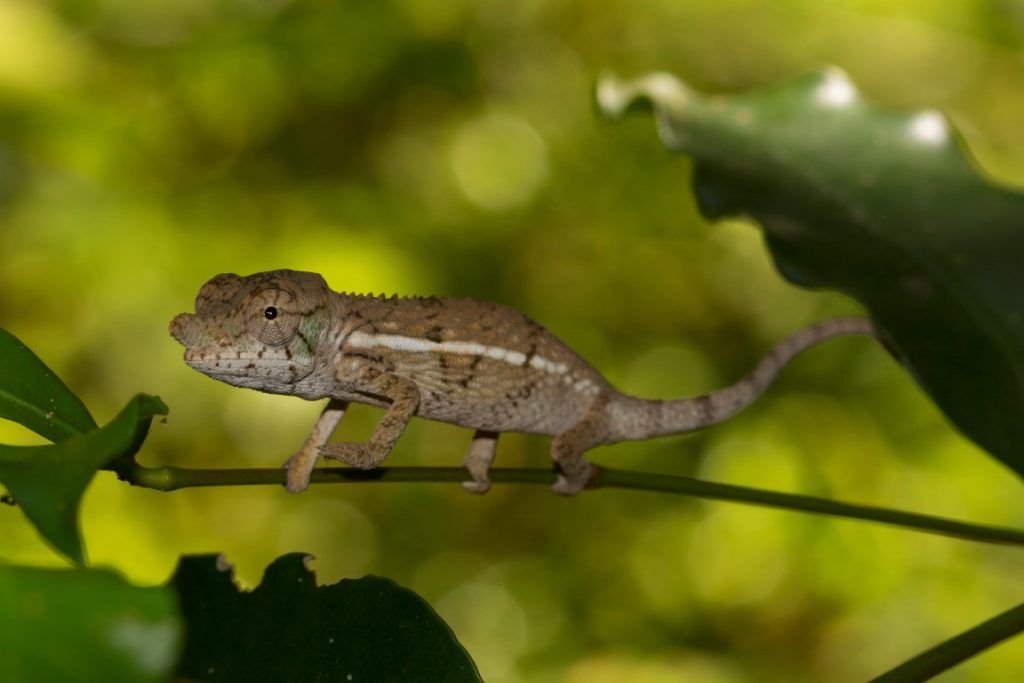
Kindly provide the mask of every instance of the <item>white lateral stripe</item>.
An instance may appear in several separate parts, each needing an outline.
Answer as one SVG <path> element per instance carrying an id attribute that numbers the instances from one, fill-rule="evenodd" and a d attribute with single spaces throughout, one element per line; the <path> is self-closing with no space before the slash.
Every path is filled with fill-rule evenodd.
<path id="1" fill-rule="evenodd" d="M 388 334 L 370 334 L 357 331 L 350 334 L 345 342 L 349 345 L 360 348 L 383 347 L 399 351 L 448 353 L 462 355 L 477 355 L 519 366 L 526 364 L 527 358 L 524 353 L 496 346 L 488 346 L 474 342 L 455 341 L 437 342 L 420 338 Z M 533 356 L 530 360 L 530 367 L 554 374 L 565 374 L 569 367 L 563 363 L 556 363 L 543 357 Z"/>
<path id="2" fill-rule="evenodd" d="M 525 364 L 526 358 L 525 354 L 500 347 L 485 347 L 483 355 L 496 360 L 502 360 L 511 364 L 520 366 Z"/>
<path id="3" fill-rule="evenodd" d="M 537 356 L 534 356 L 530 362 L 531 367 L 553 374 L 561 375 L 566 373 L 568 369 L 567 365 L 563 363 L 555 363 L 545 358 Z"/>
<path id="4" fill-rule="evenodd" d="M 369 334 L 357 331 L 350 334 L 346 341 L 350 345 L 361 348 L 383 347 L 401 351 L 416 352 L 445 352 L 458 354 L 495 356 L 489 353 L 490 350 L 508 352 L 497 347 L 487 347 L 481 344 L 473 342 L 436 342 L 425 339 L 400 335 L 380 334 Z"/>

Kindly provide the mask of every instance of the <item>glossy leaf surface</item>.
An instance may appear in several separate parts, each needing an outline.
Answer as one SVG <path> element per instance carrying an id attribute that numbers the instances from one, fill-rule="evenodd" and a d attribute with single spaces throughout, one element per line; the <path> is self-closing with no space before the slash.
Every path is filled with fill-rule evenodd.
<path id="1" fill-rule="evenodd" d="M 1015 471 L 1024 475 L 1024 282 L 1024 194 L 993 184 L 972 165 L 950 123 L 938 112 L 895 112 L 867 103 L 839 70 L 808 75 L 778 87 L 736 95 L 701 95 L 669 74 L 654 74 L 629 82 L 607 77 L 599 86 L 598 100 L 605 113 L 616 119 L 636 105 L 652 107 L 661 139 L 670 150 L 690 155 L 695 162 L 694 185 L 702 212 L 710 219 L 746 214 L 759 222 L 781 274 L 800 286 L 836 288 L 864 303 L 907 368 L 961 431 Z"/>

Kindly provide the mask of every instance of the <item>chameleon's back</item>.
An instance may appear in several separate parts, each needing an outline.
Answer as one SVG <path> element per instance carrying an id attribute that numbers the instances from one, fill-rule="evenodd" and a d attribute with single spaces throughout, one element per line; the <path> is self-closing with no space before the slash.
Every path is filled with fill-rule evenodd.
<path id="1" fill-rule="evenodd" d="M 501 305 L 469 299 L 379 297 L 338 294 L 337 309 L 341 325 L 336 327 L 341 354 L 359 354 L 390 372 L 412 379 L 421 390 L 419 416 L 481 429 L 558 434 L 577 422 L 590 405 L 609 389 L 605 379 L 549 331 L 521 313 Z"/>

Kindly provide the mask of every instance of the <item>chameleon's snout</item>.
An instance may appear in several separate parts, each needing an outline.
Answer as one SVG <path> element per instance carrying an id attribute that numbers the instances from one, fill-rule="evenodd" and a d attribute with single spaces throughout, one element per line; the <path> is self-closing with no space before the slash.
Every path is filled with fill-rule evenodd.
<path id="1" fill-rule="evenodd" d="M 189 322 L 195 316 L 188 313 L 182 313 L 177 316 L 170 322 L 169 329 L 171 336 L 184 346 L 188 346 L 187 341 L 187 330 Z"/>

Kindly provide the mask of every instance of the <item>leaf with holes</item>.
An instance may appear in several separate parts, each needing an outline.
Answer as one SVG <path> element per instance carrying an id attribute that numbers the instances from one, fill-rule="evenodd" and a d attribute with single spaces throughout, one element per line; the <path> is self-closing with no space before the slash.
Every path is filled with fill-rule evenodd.
<path id="1" fill-rule="evenodd" d="M 268 568 L 261 584 L 249 593 L 237 589 L 228 566 L 215 556 L 183 557 L 171 583 L 178 592 L 187 628 L 187 640 L 177 675 L 193 681 L 382 681 L 472 683 L 481 681 L 474 664 L 446 624 L 421 597 L 387 579 L 370 576 L 319 587 L 302 554 L 289 554 L 276 559 Z"/>
<path id="2" fill-rule="evenodd" d="M 628 82 L 607 77 L 598 85 L 599 106 L 613 119 L 638 106 L 652 108 L 660 136 L 667 148 L 694 158 L 693 182 L 701 210 L 710 219 L 745 213 L 760 222 L 777 267 L 786 278 L 801 286 L 837 288 L 865 304 L 905 366 L 961 431 L 1019 474 L 1024 475 L 1024 277 L 1024 195 L 983 178 L 969 160 L 957 133 L 939 112 L 896 113 L 865 102 L 845 75 L 835 70 L 799 78 L 785 85 L 744 94 L 707 96 L 697 93 L 669 74 L 654 74 Z"/>

